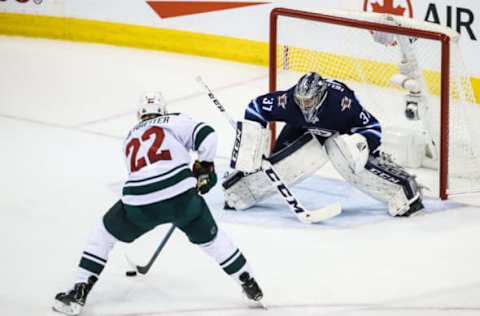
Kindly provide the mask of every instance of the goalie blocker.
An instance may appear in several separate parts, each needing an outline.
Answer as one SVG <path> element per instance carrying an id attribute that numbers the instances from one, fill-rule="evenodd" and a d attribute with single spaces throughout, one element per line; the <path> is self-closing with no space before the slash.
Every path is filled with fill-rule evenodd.
<path id="1" fill-rule="evenodd" d="M 403 168 L 396 164 L 386 155 L 382 154 L 377 157 L 369 155 L 368 145 L 364 137 L 360 134 L 346 135 L 336 135 L 328 138 L 323 147 L 314 135 L 307 132 L 290 145 L 275 153 L 268 158 L 288 186 L 295 185 L 314 173 L 329 160 L 342 177 L 362 191 L 378 200 L 388 204 L 389 214 L 393 216 L 408 216 L 423 208 L 421 201 L 421 193 L 414 176 L 407 173 Z M 236 171 L 224 177 L 223 186 L 225 198 L 225 207 L 242 210 L 250 207 L 275 193 L 275 189 L 264 173 L 259 171 L 249 172 Z"/>
<path id="2" fill-rule="evenodd" d="M 252 172 L 257 170 L 261 167 L 262 159 L 268 153 L 270 141 L 270 131 L 264 128 L 258 123 L 251 121 L 238 121 L 236 124 L 236 135 L 232 152 L 230 164 L 231 168 L 248 172 Z"/>

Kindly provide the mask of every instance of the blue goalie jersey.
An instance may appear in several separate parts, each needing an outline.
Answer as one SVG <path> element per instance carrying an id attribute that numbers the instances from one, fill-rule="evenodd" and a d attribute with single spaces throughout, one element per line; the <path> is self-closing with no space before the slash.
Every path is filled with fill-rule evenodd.
<path id="1" fill-rule="evenodd" d="M 365 109 L 362 106 L 351 89 L 341 82 L 334 80 L 326 80 L 327 84 L 327 97 L 319 109 L 316 115 L 311 122 L 307 122 L 302 112 L 294 100 L 294 92 L 295 86 L 285 91 L 279 91 L 259 96 L 250 102 L 245 112 L 245 119 L 252 120 L 260 123 L 265 127 L 268 122 L 277 121 L 284 122 L 291 127 L 308 130 L 313 134 L 323 140 L 337 133 L 342 134 L 349 134 L 358 133 L 363 135 L 367 140 L 371 154 L 376 154 L 381 141 L 381 126 L 377 119 Z"/>

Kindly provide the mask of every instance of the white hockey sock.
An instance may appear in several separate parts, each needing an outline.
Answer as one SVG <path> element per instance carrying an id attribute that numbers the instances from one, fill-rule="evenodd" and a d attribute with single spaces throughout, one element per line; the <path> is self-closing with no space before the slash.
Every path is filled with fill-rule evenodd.
<path id="1" fill-rule="evenodd" d="M 81 258 L 77 275 L 75 282 L 87 282 L 88 278 L 93 275 L 98 277 L 103 270 L 107 262 L 109 254 L 118 240 L 110 234 L 106 229 L 102 220 L 100 220 L 90 234 L 84 251 Z"/>
<path id="2" fill-rule="evenodd" d="M 240 285 L 243 283 L 239 280 L 239 276 L 244 272 L 248 272 L 253 278 L 253 275 L 250 266 L 241 252 L 233 243 L 226 233 L 219 228 L 216 237 L 208 243 L 199 245 L 201 249 L 205 251 L 210 256 L 215 259 L 224 271 L 234 279 Z"/>

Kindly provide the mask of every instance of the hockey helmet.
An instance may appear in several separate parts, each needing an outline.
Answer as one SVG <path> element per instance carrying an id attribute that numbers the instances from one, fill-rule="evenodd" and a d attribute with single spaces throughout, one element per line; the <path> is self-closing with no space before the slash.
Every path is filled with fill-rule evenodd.
<path id="1" fill-rule="evenodd" d="M 312 122 L 320 107 L 325 100 L 327 96 L 327 84 L 325 80 L 317 73 L 313 72 L 309 72 L 300 78 L 294 89 L 294 102 L 298 105 L 304 116 L 307 122 Z"/>
<path id="2" fill-rule="evenodd" d="M 147 115 L 163 115 L 167 114 L 166 104 L 165 100 L 160 92 L 148 92 L 143 94 L 138 105 L 137 116 L 139 120 L 143 120 Z"/>

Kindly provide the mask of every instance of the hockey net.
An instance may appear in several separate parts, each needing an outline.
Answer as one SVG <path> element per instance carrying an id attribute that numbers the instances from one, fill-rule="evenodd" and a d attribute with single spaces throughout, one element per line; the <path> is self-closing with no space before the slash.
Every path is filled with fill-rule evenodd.
<path id="1" fill-rule="evenodd" d="M 445 199 L 448 195 L 480 191 L 480 130 L 477 122 L 480 122 L 480 107 L 475 101 L 470 79 L 465 70 L 459 47 L 459 34 L 439 25 L 391 15 L 351 11 L 303 11 L 278 8 L 271 12 L 270 45 L 270 91 L 286 89 L 294 85 L 303 73 L 314 70 L 324 77 L 343 81 L 353 90 L 364 107 L 378 118 L 382 125 L 384 144 L 381 149 L 388 153 L 397 147 L 404 151 L 410 150 L 416 146 L 396 146 L 395 141 L 401 140 L 418 143 L 422 157 L 415 158 L 412 172 L 418 175 L 420 181 L 432 189 L 432 194 Z M 408 120 L 405 111 L 409 93 L 421 98 L 419 120 Z M 391 43 L 381 44 L 374 40 L 374 35 L 385 35 Z M 415 76 L 414 86 L 401 87 L 401 83 Z M 395 137 L 402 133 L 405 137 Z"/>

